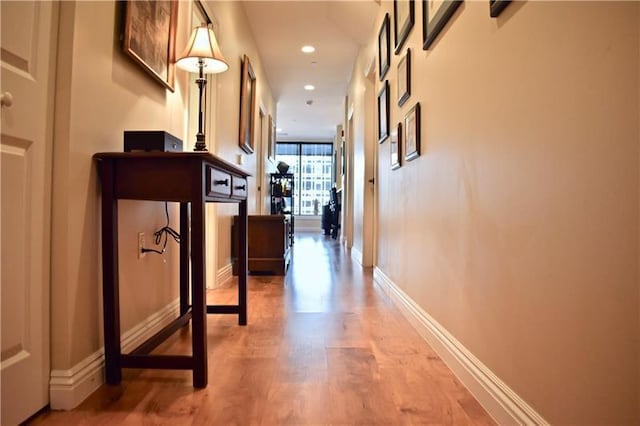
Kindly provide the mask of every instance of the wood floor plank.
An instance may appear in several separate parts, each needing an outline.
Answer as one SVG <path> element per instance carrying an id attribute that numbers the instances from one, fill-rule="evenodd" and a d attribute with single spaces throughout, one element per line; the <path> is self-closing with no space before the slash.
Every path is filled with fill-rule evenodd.
<path id="1" fill-rule="evenodd" d="M 118 386 L 103 385 L 76 409 L 66 412 L 46 411 L 29 422 L 34 425 L 394 425 L 494 425 L 493 420 L 373 282 L 371 271 L 360 268 L 339 243 L 321 235 L 297 235 L 290 270 L 286 276 L 249 276 L 249 326 L 240 328 L 234 315 L 209 315 L 207 319 L 208 371 L 208 387 L 194 390 L 190 371 L 156 370 L 124 370 L 122 384 Z M 155 349 L 154 354 L 191 354 L 190 327 L 185 327 Z M 230 281 L 206 294 L 210 304 L 232 304 L 237 300 L 236 280 Z"/>
<path id="2" fill-rule="evenodd" d="M 328 419 L 329 391 L 325 383 L 315 382 L 300 382 L 296 383 L 274 383 L 267 396 L 267 405 L 269 408 L 263 414 L 261 421 L 261 425 L 310 425 L 327 424 Z"/>

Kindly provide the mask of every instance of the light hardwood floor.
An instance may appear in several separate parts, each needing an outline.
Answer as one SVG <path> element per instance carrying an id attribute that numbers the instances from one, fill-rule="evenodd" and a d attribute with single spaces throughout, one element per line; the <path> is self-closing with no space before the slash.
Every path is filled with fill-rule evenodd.
<path id="1" fill-rule="evenodd" d="M 67 412 L 43 412 L 29 423 L 35 425 L 305 425 L 406 425 L 417 424 L 486 425 L 494 423 L 485 411 L 377 287 L 373 283 L 371 271 L 360 268 L 337 242 L 321 235 L 303 234 L 296 237 L 292 264 L 286 277 L 268 276 L 249 276 L 249 326 L 239 327 L 235 316 L 208 316 L 209 386 L 203 390 L 194 390 L 190 372 L 155 370 L 125 370 L 121 386 L 104 385 L 75 410 Z M 161 353 L 189 353 L 189 330 L 185 327 L 156 350 Z M 233 281 L 207 294 L 211 302 L 224 303 L 233 301 L 235 290 Z"/>

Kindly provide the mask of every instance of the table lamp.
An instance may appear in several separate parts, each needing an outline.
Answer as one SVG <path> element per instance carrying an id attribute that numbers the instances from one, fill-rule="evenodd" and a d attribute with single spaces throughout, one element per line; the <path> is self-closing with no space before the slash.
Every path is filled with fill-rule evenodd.
<path id="1" fill-rule="evenodd" d="M 198 73 L 199 76 L 196 82 L 199 88 L 199 100 L 198 131 L 194 151 L 207 151 L 203 126 L 203 109 L 202 105 L 203 91 L 206 84 L 205 73 L 210 74 L 225 72 L 229 67 L 221 52 L 214 33 L 205 23 L 200 26 L 194 28 L 184 51 L 176 61 L 176 65 L 182 69 L 192 73 Z"/>

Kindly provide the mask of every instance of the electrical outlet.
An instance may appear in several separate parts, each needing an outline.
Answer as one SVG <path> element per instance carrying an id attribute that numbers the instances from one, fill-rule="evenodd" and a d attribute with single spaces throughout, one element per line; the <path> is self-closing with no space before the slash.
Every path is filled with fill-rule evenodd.
<path id="1" fill-rule="evenodd" d="M 139 232 L 137 242 L 138 240 L 138 259 L 142 259 L 146 254 L 147 253 L 143 252 L 143 248 L 145 245 L 145 235 L 143 232 Z"/>

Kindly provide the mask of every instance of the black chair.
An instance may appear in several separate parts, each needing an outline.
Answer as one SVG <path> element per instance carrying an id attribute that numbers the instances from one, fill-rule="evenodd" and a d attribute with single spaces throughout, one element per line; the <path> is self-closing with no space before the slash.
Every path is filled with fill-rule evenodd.
<path id="1" fill-rule="evenodd" d="M 331 232 L 331 238 L 336 239 L 339 233 L 340 225 L 341 197 L 336 188 L 335 187 L 330 190 L 330 198 L 329 207 L 330 213 L 329 217 Z"/>

